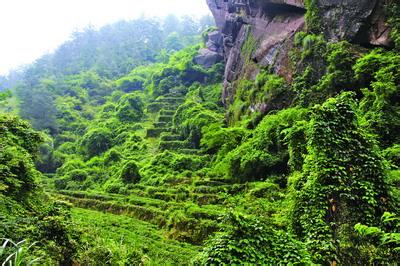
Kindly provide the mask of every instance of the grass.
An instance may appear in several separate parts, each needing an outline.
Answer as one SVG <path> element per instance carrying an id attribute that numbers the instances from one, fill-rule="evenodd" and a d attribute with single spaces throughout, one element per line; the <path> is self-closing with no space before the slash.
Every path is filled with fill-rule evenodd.
<path id="1" fill-rule="evenodd" d="M 72 208 L 72 218 L 76 228 L 80 228 L 83 234 L 84 250 L 80 251 L 81 257 L 78 259 L 81 264 L 89 263 L 103 265 L 103 264 L 120 265 L 128 264 L 135 265 L 188 265 L 190 261 L 199 251 L 199 247 L 166 238 L 164 231 L 158 229 L 155 225 L 122 215 L 117 215 L 79 208 Z"/>

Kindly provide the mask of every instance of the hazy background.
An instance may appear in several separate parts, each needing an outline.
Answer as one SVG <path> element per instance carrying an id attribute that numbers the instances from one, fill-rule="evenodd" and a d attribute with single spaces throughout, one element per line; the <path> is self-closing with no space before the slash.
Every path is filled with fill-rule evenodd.
<path id="1" fill-rule="evenodd" d="M 52 51 L 63 42 L 68 39 L 72 32 L 80 30 L 90 25 L 97 27 L 123 19 L 128 20 L 144 16 L 151 17 L 155 16 L 162 17 L 172 13 L 178 16 L 187 15 L 199 17 L 210 13 L 205 0 L 34 0 L 0 0 L 0 75 L 6 75 L 10 69 L 29 63 L 44 54 Z"/>

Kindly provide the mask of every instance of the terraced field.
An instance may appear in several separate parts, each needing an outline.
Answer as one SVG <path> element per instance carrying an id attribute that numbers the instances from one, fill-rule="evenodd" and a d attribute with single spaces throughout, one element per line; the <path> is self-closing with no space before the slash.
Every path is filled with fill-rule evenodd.
<path id="1" fill-rule="evenodd" d="M 235 185 L 230 185 L 215 181 L 199 181 L 187 184 L 177 184 L 176 187 L 154 187 L 137 185 L 130 190 L 128 195 L 101 193 L 97 191 L 90 192 L 76 191 L 53 191 L 53 196 L 61 200 L 72 203 L 76 207 L 138 219 L 152 224 L 164 230 L 165 235 L 172 239 L 198 245 L 203 243 L 206 238 L 219 229 L 219 219 L 225 212 L 226 208 L 223 204 L 224 199 L 224 195 L 244 189 L 244 186 L 240 187 Z"/>
<path id="2" fill-rule="evenodd" d="M 199 247 L 173 240 L 167 238 L 165 232 L 161 230 L 155 225 L 130 217 L 123 215 L 118 215 L 80 208 L 72 208 L 72 218 L 75 225 L 81 230 L 83 235 L 82 239 L 86 244 L 82 253 L 83 261 L 93 265 L 103 265 L 107 264 L 116 265 L 187 265 L 190 261 L 199 251 Z M 89 260 L 94 256 L 101 259 L 94 262 Z"/>

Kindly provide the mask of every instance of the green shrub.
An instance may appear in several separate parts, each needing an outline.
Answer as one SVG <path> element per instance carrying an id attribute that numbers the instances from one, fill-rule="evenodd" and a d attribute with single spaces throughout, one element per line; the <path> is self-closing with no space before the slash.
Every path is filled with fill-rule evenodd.
<path id="1" fill-rule="evenodd" d="M 112 145 L 112 140 L 113 136 L 111 131 L 105 128 L 96 128 L 88 131 L 82 138 L 81 143 L 84 153 L 91 157 L 98 155 L 108 150 Z"/>
<path id="2" fill-rule="evenodd" d="M 143 177 L 146 177 L 147 180 L 152 179 L 153 182 L 164 182 L 171 178 L 173 180 L 179 173 L 183 173 L 186 171 L 188 175 L 187 170 L 193 172 L 203 168 L 207 166 L 210 160 L 206 156 L 179 154 L 166 150 L 161 153 L 157 153 L 151 161 L 142 168 L 141 171 Z"/>
<path id="3" fill-rule="evenodd" d="M 368 130 L 376 134 L 381 145 L 385 148 L 399 142 L 400 138 L 397 133 L 400 129 L 400 120 L 398 114 L 400 110 L 399 100 L 398 102 L 400 75 L 400 56 L 393 52 L 386 52 L 381 49 L 375 49 L 358 60 L 354 67 L 356 78 L 360 80 L 366 88 L 362 90 L 363 98 L 360 103 L 360 110 L 363 114 L 362 123 Z"/>
<path id="4" fill-rule="evenodd" d="M 58 168 L 56 172 L 58 176 L 63 176 L 74 170 L 78 169 L 82 169 L 86 168 L 86 166 L 84 162 L 81 159 L 77 158 L 71 158 L 63 164 L 60 168 Z"/>
<path id="5" fill-rule="evenodd" d="M 125 183 L 136 183 L 140 181 L 141 177 L 139 173 L 139 169 L 135 161 L 130 161 L 126 163 L 125 163 L 121 170 L 120 174 L 119 175 L 120 179 Z"/>
<path id="6" fill-rule="evenodd" d="M 137 93 L 132 93 L 124 95 L 120 98 L 117 104 L 116 109 L 116 115 L 121 122 L 137 122 L 141 120 L 143 116 L 144 112 L 144 105 L 143 100 L 141 94 Z"/>
<path id="7" fill-rule="evenodd" d="M 389 0 L 387 4 L 388 14 L 388 21 L 391 27 L 390 37 L 391 37 L 394 43 L 397 50 L 399 50 L 400 48 L 400 4 L 393 0 Z"/>
<path id="8" fill-rule="evenodd" d="M 305 0 L 304 2 L 307 11 L 305 16 L 306 24 L 307 31 L 310 33 L 319 34 L 323 31 L 321 18 L 318 5 L 318 1 L 314 0 Z"/>
<path id="9" fill-rule="evenodd" d="M 122 160 L 123 156 L 120 152 L 115 149 L 111 149 L 105 153 L 104 158 L 104 164 L 106 165 L 110 165 L 118 162 Z"/>
<path id="10" fill-rule="evenodd" d="M 33 190 L 36 186 L 36 180 L 41 174 L 34 168 L 33 159 L 37 153 L 40 142 L 43 140 L 41 135 L 33 130 L 26 122 L 14 117 L 6 115 L 0 115 L 0 193 L 8 196 L 12 198 L 16 198 L 25 199 L 25 195 Z"/>
<path id="11" fill-rule="evenodd" d="M 119 192 L 124 186 L 123 184 L 118 182 L 114 182 L 110 181 L 111 182 L 106 182 L 103 187 L 106 192 L 115 194 L 119 193 Z"/>
<path id="12" fill-rule="evenodd" d="M 61 177 L 63 178 L 56 178 L 54 181 L 54 185 L 55 189 L 59 190 L 63 190 L 67 188 L 68 183 L 68 179 L 65 177 Z"/>
<path id="13" fill-rule="evenodd" d="M 318 84 L 314 90 L 323 91 L 325 97 L 334 96 L 339 92 L 351 89 L 355 91 L 358 85 L 354 78 L 354 73 L 353 66 L 361 54 L 361 48 L 356 48 L 351 44 L 345 41 L 335 43 L 329 43 L 327 46 L 327 69 L 326 73 Z"/>
<path id="14" fill-rule="evenodd" d="M 12 93 L 11 90 L 7 90 L 3 91 L 0 91 L 0 102 L 12 97 Z"/>
<path id="15" fill-rule="evenodd" d="M 315 87 L 326 73 L 327 65 L 327 43 L 323 36 L 315 34 L 308 34 L 304 32 L 298 32 L 295 36 L 295 47 L 291 52 L 292 67 L 294 71 L 294 78 L 292 84 L 292 90 L 297 93 L 297 101 L 304 106 L 310 106 L 313 104 L 323 102 L 326 98 L 324 94 L 315 89 Z"/>
<path id="16" fill-rule="evenodd" d="M 360 223 L 356 224 L 354 227 L 359 237 L 359 241 L 361 248 L 369 255 L 366 263 L 373 264 L 396 264 L 400 259 L 400 234 L 398 230 L 400 229 L 400 218 L 394 214 L 387 212 L 385 212 L 382 216 L 379 227 L 373 226 L 367 226 Z"/>
<path id="17" fill-rule="evenodd" d="M 222 154 L 225 154 L 238 146 L 246 136 L 248 133 L 244 128 L 236 127 L 232 127 L 224 128 L 221 124 L 217 123 L 218 124 L 212 124 L 208 126 L 203 127 L 202 132 L 201 147 L 207 152 L 212 153 L 216 153 L 221 150 L 223 150 Z"/>
<path id="18" fill-rule="evenodd" d="M 400 144 L 396 144 L 388 148 L 383 151 L 383 154 L 386 160 L 387 160 L 391 163 L 396 167 L 400 167 Z"/>
<path id="19" fill-rule="evenodd" d="M 202 128 L 207 125 L 218 122 L 223 118 L 217 113 L 213 111 L 207 109 L 200 104 L 193 101 L 187 101 L 179 107 L 174 116 L 173 121 L 174 128 L 180 132 L 185 138 L 189 140 L 194 147 L 199 148 L 202 135 Z"/>
<path id="20" fill-rule="evenodd" d="M 70 142 L 64 142 L 64 143 L 60 145 L 57 149 L 58 152 L 68 155 L 72 155 L 77 153 L 77 147 L 76 143 Z"/>
<path id="21" fill-rule="evenodd" d="M 128 93 L 134 91 L 142 91 L 144 88 L 145 79 L 139 76 L 126 76 L 128 77 L 124 77 L 116 81 L 117 88 L 123 91 Z"/>
<path id="22" fill-rule="evenodd" d="M 0 236 L 5 236 L 15 239 L 29 239 L 29 241 L 40 241 L 40 246 L 33 247 L 30 254 L 47 254 L 41 263 L 48 264 L 53 264 L 57 261 L 63 264 L 69 265 L 75 252 L 75 247 L 67 227 L 69 222 L 66 210 L 61 211 L 46 194 L 37 189 L 37 184 L 40 174 L 34 167 L 33 160 L 36 156 L 38 147 L 42 139 L 41 135 L 33 130 L 27 123 L 17 118 L 6 115 L 0 115 L 0 230 Z M 19 244 L 11 258 L 15 265 L 29 263 L 30 255 L 26 255 L 27 248 Z M 0 250 L 0 259 L 3 259 L 4 251 L 4 245 Z"/>
<path id="23" fill-rule="evenodd" d="M 88 174 L 85 170 L 79 169 L 75 169 L 68 173 L 68 178 L 73 181 L 83 182 L 84 181 L 88 178 Z"/>
<path id="24" fill-rule="evenodd" d="M 289 171 L 288 166 L 289 155 L 287 146 L 284 140 L 284 131 L 292 126 L 295 122 L 303 119 L 307 113 L 307 109 L 296 108 L 292 108 L 278 112 L 277 114 L 265 116 L 254 131 L 253 136 L 248 138 L 239 146 L 230 152 L 215 165 L 215 169 L 232 178 L 242 182 L 254 180 L 261 180 L 265 178 L 269 175 L 278 174 L 284 174 Z"/>
<path id="25" fill-rule="evenodd" d="M 199 254 L 194 261 L 194 265 L 236 265 L 259 264 L 274 265 L 311 264 L 310 256 L 307 251 L 304 244 L 295 239 L 295 237 L 286 232 L 275 229 L 264 222 L 252 217 L 246 217 L 234 213 L 230 213 L 226 220 L 224 232 L 219 233 L 208 242 L 202 253 Z"/>

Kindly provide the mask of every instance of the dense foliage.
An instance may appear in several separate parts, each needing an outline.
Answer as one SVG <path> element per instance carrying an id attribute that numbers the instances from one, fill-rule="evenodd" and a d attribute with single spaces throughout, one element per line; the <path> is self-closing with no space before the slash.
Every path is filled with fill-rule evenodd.
<path id="1" fill-rule="evenodd" d="M 266 264 L 270 265 L 281 264 L 311 264 L 310 257 L 305 248 L 304 244 L 297 240 L 291 235 L 286 232 L 272 228 L 266 221 L 261 221 L 257 219 L 243 217 L 237 214 L 230 213 L 227 219 L 229 227 L 225 229 L 223 233 L 216 235 L 208 244 L 204 251 L 196 259 L 194 264 L 209 265 L 242 264 Z"/>
<path id="2" fill-rule="evenodd" d="M 68 218 L 67 207 L 48 198 L 36 185 L 41 174 L 34 167 L 33 160 L 37 153 L 38 146 L 42 140 L 41 135 L 33 130 L 28 123 L 12 116 L 0 115 L 0 224 L 0 236 L 6 245 L 6 238 L 17 240 L 26 239 L 30 241 L 41 241 L 28 253 L 34 258 L 46 255 L 43 261 L 49 263 L 57 261 L 70 264 L 74 255 L 76 247 L 69 231 L 70 227 Z M 0 252 L 0 261 L 5 261 L 9 254 L 15 252 L 14 248 L 23 249 L 28 247 L 5 245 L 6 249 Z"/>
<path id="3" fill-rule="evenodd" d="M 308 0 L 305 31 L 295 34 L 289 60 L 293 74 L 289 82 L 269 68 L 262 68 L 250 59 L 257 43 L 250 33 L 241 48 L 245 64 L 262 69 L 255 77 L 241 77 L 233 84 L 236 89 L 232 99 L 220 99 L 224 64 L 218 63 L 209 68 L 196 64 L 194 59 L 202 46 L 200 32 L 210 23 L 206 18 L 199 21 L 169 17 L 163 22 L 145 19 L 114 24 L 98 30 L 89 29 L 77 34 L 53 54 L 43 57 L 14 78 L 15 88 L 0 91 L 0 111 L 16 111 L 42 133 L 37 133 L 28 123 L 8 114 L 0 116 L 0 201 L 0 236 L 18 241 L 39 242 L 32 246 L 33 253 L 25 261 L 42 256 L 44 261 L 71 264 L 127 264 L 140 265 L 192 263 L 196 265 L 239 264 L 363 265 L 397 263 L 399 259 L 400 159 L 400 109 L 399 105 L 400 71 L 398 4 L 392 4 L 388 10 L 393 47 L 381 48 L 362 47 L 345 41 L 331 42 L 324 37 L 316 1 Z M 72 232 L 71 219 L 76 226 Z"/>

